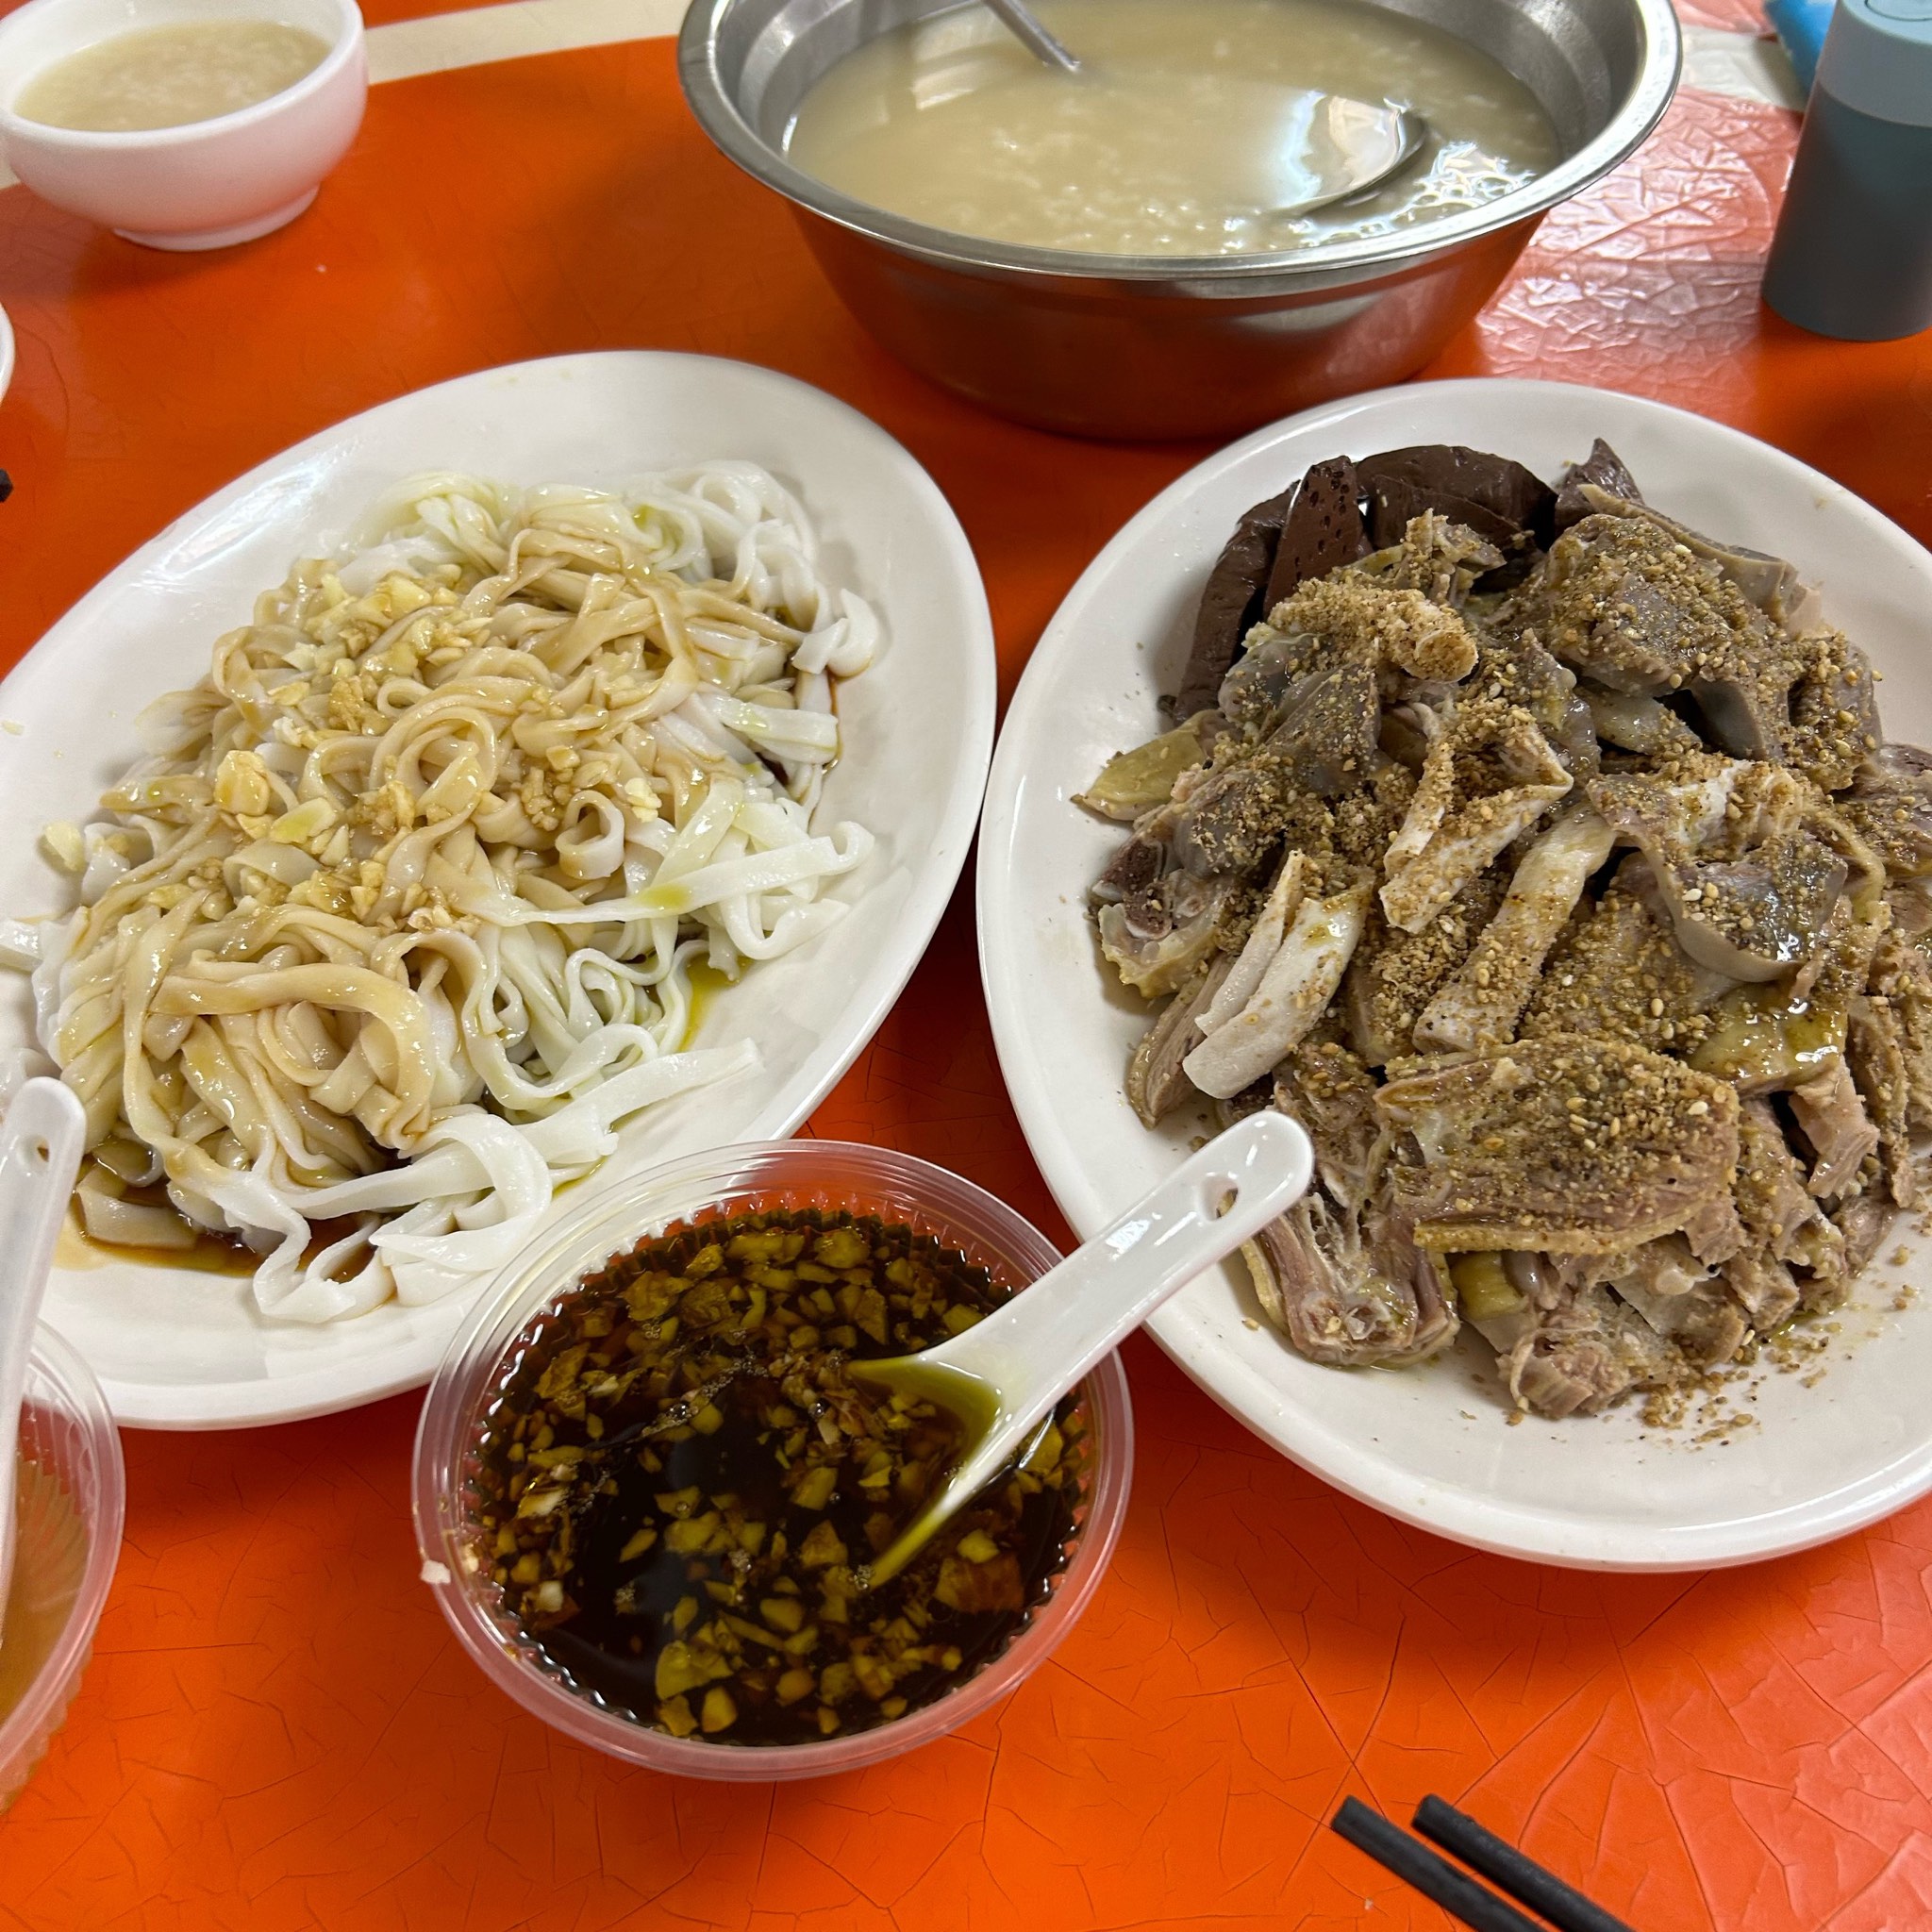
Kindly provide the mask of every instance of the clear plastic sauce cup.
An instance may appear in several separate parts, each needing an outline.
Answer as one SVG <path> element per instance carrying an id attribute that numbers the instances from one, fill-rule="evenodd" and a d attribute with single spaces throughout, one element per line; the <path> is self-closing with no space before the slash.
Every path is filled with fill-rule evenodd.
<path id="1" fill-rule="evenodd" d="M 577 1687 L 552 1663 L 503 1606 L 472 1505 L 485 1423 L 510 1351 L 532 1318 L 559 1294 L 638 1243 L 694 1217 L 803 1208 L 843 1209 L 909 1227 L 962 1253 L 1008 1291 L 1020 1291 L 1062 1257 L 1039 1231 L 991 1194 L 945 1170 L 902 1154 L 856 1143 L 805 1140 L 745 1144 L 696 1156 L 604 1188 L 518 1257 L 454 1340 L 425 1401 L 416 1445 L 412 1503 L 426 1579 L 458 1638 L 489 1677 L 522 1706 L 563 1732 L 611 1755 L 661 1771 L 713 1779 L 758 1781 L 831 1774 L 893 1757 L 948 1733 L 1008 1694 L 1050 1655 L 1087 1606 L 1108 1563 L 1124 1517 L 1131 1474 L 1132 1424 L 1126 1380 L 1117 1357 L 1109 1357 L 1080 1385 L 1092 1442 L 1063 1564 L 1004 1650 L 937 1700 L 867 1730 L 791 1745 L 748 1745 L 668 1735 Z"/>

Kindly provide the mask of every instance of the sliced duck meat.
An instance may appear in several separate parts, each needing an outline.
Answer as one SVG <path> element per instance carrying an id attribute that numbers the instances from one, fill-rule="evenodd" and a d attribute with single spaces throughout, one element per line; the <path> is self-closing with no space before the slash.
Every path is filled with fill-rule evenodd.
<path id="1" fill-rule="evenodd" d="M 1191 722 L 1109 758 L 1091 787 L 1075 795 L 1075 802 L 1106 817 L 1130 823 L 1170 800 L 1181 773 L 1202 762 L 1206 755 L 1197 723 Z"/>
<path id="2" fill-rule="evenodd" d="M 1678 1346 L 1687 1359 L 1704 1368 L 1732 1360 L 1750 1328 L 1744 1310 L 1711 1269 L 1697 1259 L 1681 1235 L 1673 1235 L 1641 1245 L 1618 1258 L 1606 1274 L 1606 1284 L 1657 1333 Z"/>
<path id="3" fill-rule="evenodd" d="M 1313 1361 L 1342 1366 L 1391 1366 L 1418 1361 L 1437 1353 L 1452 1341 L 1459 1325 L 1442 1263 L 1409 1241 L 1402 1216 L 1384 1193 L 1358 1217 L 1338 1208 L 1318 1190 L 1314 1191 L 1242 1249 L 1263 1310 L 1303 1356 Z"/>
<path id="4" fill-rule="evenodd" d="M 1679 784 L 1642 774 L 1601 776 L 1587 788 L 1591 804 L 1622 840 L 1637 846 L 1647 859 L 1658 907 L 1670 921 L 1679 945 L 1693 962 L 1740 981 L 1766 981 L 1782 976 L 1815 952 L 1849 872 L 1845 860 L 1801 822 L 1784 829 L 1796 810 L 1790 788 L 1804 783 L 1774 770 L 1721 763 L 1710 774 Z M 1778 826 L 1754 845 L 1744 842 L 1767 823 Z"/>
<path id="5" fill-rule="evenodd" d="M 1289 490 L 1254 507 L 1242 516 L 1211 569 L 1198 607 L 1190 658 L 1174 701 L 1174 714 L 1183 722 L 1214 704 L 1216 693 L 1252 625 L 1265 612 L 1264 594 L 1293 491 Z"/>
<path id="6" fill-rule="evenodd" d="M 1728 1261 L 1743 1249 L 1748 1239 L 1733 1199 L 1714 1196 L 1688 1220 L 1681 1233 L 1687 1245 L 1699 1261 L 1716 1268 Z"/>
<path id="7" fill-rule="evenodd" d="M 1910 1090 L 1902 1024 L 1890 1006 L 1859 994 L 1849 1003 L 1846 1063 L 1867 1114 L 1877 1132 L 1881 1165 L 1892 1201 L 1901 1208 L 1914 1207 L 1917 1197 L 1917 1172 L 1911 1141 Z"/>
<path id="8" fill-rule="evenodd" d="M 1932 875 L 1932 754 L 1914 746 L 1890 743 L 1867 753 L 1850 781 L 1850 795 L 1835 800 L 1836 808 L 1879 856 L 1892 879 L 1915 879 Z"/>
<path id="9" fill-rule="evenodd" d="M 1697 558 L 1657 525 L 1640 518 L 1591 516 L 1558 539 L 1537 587 L 1538 634 L 1557 658 L 1604 690 L 1642 697 L 1681 690 L 1693 698 L 1712 736 L 1724 750 L 1739 758 L 1781 758 L 1790 720 L 1790 693 L 1803 662 L 1789 641 L 1713 564 Z"/>
<path id="10" fill-rule="evenodd" d="M 1352 1212 L 1364 1207 L 1386 1160 L 1387 1138 L 1374 1106 L 1377 1083 L 1367 1066 L 1343 1044 L 1310 1039 L 1292 1048 L 1276 1068 L 1273 1082 L 1274 1106 L 1302 1124 L 1314 1149 L 1318 1177 L 1331 1198 Z"/>
<path id="11" fill-rule="evenodd" d="M 1824 1313 L 1841 1305 L 1854 1278 L 1869 1264 L 1888 1236 L 1896 1216 L 1892 1207 L 1871 1191 L 1850 1197 L 1833 1209 L 1831 1220 L 1841 1240 L 1841 1265 L 1836 1273 L 1815 1274 L 1806 1290 L 1805 1305 L 1808 1313 Z"/>
<path id="12" fill-rule="evenodd" d="M 1588 806 L 1570 808 L 1541 834 L 1520 862 L 1502 905 L 1457 974 L 1433 997 L 1414 1030 L 1416 1048 L 1458 1051 L 1511 1041 L 1552 946 L 1563 932 L 1591 876 L 1608 859 L 1612 843 L 1610 828 Z"/>
<path id="13" fill-rule="evenodd" d="M 1641 506 L 1642 498 L 1635 478 L 1612 448 L 1601 438 L 1594 439 L 1590 455 L 1583 461 L 1570 465 L 1558 479 L 1554 512 L 1555 529 L 1559 533 L 1600 508 L 1600 501 L 1593 501 L 1589 487 L 1626 506 Z"/>
<path id="14" fill-rule="evenodd" d="M 1818 591 L 1790 561 L 1740 545 L 1727 544 L 1702 535 L 1612 485 L 1593 478 L 1579 481 L 1571 497 L 1589 512 L 1649 521 L 1691 556 L 1714 564 L 1722 575 L 1778 626 L 1795 637 L 1816 625 L 1823 605 Z"/>
<path id="15" fill-rule="evenodd" d="M 1381 758 L 1374 743 L 1375 710 L 1372 675 L 1359 665 L 1344 664 L 1305 679 L 1291 699 L 1280 724 L 1261 743 L 1209 771 L 1175 810 L 1172 848 L 1180 864 L 1198 876 L 1249 874 L 1283 844 L 1327 843 L 1330 820 L 1322 800 L 1362 785 Z"/>
<path id="16" fill-rule="evenodd" d="M 1675 759 L 1705 750 L 1702 741 L 1685 721 L 1657 698 L 1607 691 L 1585 681 L 1577 686 L 1588 709 L 1597 737 L 1605 742 L 1648 757 Z"/>
<path id="17" fill-rule="evenodd" d="M 1099 909 L 1098 924 L 1104 954 L 1125 983 L 1149 998 L 1172 992 L 1191 976 L 1216 950 L 1220 919 L 1231 889 L 1228 880 L 1201 881 L 1184 873 L 1169 873 L 1149 888 Z"/>
<path id="18" fill-rule="evenodd" d="M 1531 471 L 1508 458 L 1457 445 L 1421 445 L 1385 452 L 1358 460 L 1356 471 L 1368 498 L 1370 541 L 1379 549 L 1398 541 L 1413 518 L 1430 510 L 1469 527 L 1479 536 L 1508 552 L 1549 543 L 1554 536 L 1556 492 Z"/>
<path id="19" fill-rule="evenodd" d="M 1354 464 L 1344 457 L 1311 466 L 1295 491 L 1274 551 L 1260 614 L 1273 609 L 1305 581 L 1324 576 L 1369 555 L 1371 547 L 1359 506 L 1360 487 Z"/>
<path id="20" fill-rule="evenodd" d="M 1444 733 L 1432 744 L 1404 823 L 1386 851 L 1381 904 L 1391 924 L 1417 933 L 1507 845 L 1572 790 L 1573 781 L 1535 721 L 1524 708 L 1485 697 L 1459 702 Z"/>
<path id="21" fill-rule="evenodd" d="M 1198 1092 L 1187 1076 L 1183 1065 L 1184 1058 L 1200 1037 L 1194 1022 L 1208 1008 L 1235 962 L 1231 955 L 1218 952 L 1210 964 L 1201 968 L 1176 991 L 1138 1043 L 1130 1059 L 1124 1088 L 1131 1106 L 1143 1124 L 1150 1127 Z"/>
<path id="22" fill-rule="evenodd" d="M 1726 1288 L 1759 1335 L 1769 1334 L 1799 1308 L 1802 1294 L 1790 1266 L 1761 1249 L 1752 1249 L 1734 1257 L 1724 1265 L 1724 1277 Z"/>
<path id="23" fill-rule="evenodd" d="M 1444 1249 L 1531 1250 L 1555 1255 L 1613 1253 L 1681 1229 L 1711 1200 L 1729 1193 L 1738 1153 L 1737 1097 L 1730 1089 L 1662 1055 L 1610 1040 L 1560 1035 L 1475 1054 L 1396 1066 L 1376 1098 L 1383 1121 L 1413 1133 L 1424 1153 L 1422 1165 L 1398 1175 L 1422 1245 Z"/>
<path id="24" fill-rule="evenodd" d="M 1922 948 L 1895 931 L 1882 934 L 1874 952 L 1869 983 L 1872 998 L 1888 1011 L 1897 1023 L 1897 1039 L 1905 1063 L 1910 1127 L 1919 1132 L 1932 1130 L 1932 961 Z"/>
<path id="25" fill-rule="evenodd" d="M 1499 1364 L 1513 1398 L 1535 1413 L 1550 1419 L 1598 1413 L 1642 1387 L 1674 1381 L 1682 1372 L 1680 1352 L 1600 1283 L 1569 1285 L 1556 1307 L 1538 1310 L 1534 1322 Z"/>
<path id="26" fill-rule="evenodd" d="M 1791 1090 L 1790 1100 L 1796 1124 L 1813 1151 L 1813 1167 L 1807 1190 L 1817 1198 L 1828 1198 L 1847 1191 L 1867 1156 L 1878 1150 L 1880 1132 L 1868 1115 L 1849 1069 L 1841 1058 L 1814 1079 Z"/>
<path id="27" fill-rule="evenodd" d="M 1360 933 L 1373 892 L 1372 882 L 1364 878 L 1321 893 L 1304 892 L 1274 955 L 1241 1010 L 1217 1022 L 1185 1060 L 1187 1074 L 1206 1094 L 1229 1096 L 1270 1071 L 1314 1027 L 1339 987 Z"/>
<path id="28" fill-rule="evenodd" d="M 1787 697 L 1789 723 L 1784 732 L 1780 756 L 1824 791 L 1836 792 L 1852 784 L 1866 760 L 1881 750 L 1881 732 L 1876 705 L 1875 680 L 1864 654 L 1837 630 L 1819 630 L 1798 639 L 1790 649 L 1799 668 Z"/>

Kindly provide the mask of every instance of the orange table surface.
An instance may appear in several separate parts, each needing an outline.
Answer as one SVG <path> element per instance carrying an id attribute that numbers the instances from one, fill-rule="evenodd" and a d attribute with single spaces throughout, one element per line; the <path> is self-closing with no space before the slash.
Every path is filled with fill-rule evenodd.
<path id="1" fill-rule="evenodd" d="M 1427 1790 L 1451 1796 L 1648 1932 L 1896 1932 L 1932 1920 L 1932 1501 L 1832 1547 L 1740 1572 L 1607 1579 L 1483 1557 L 1381 1518 L 1274 1456 L 1142 1341 L 1128 1350 L 1141 1433 L 1134 1501 L 1119 1555 L 1089 1614 L 1053 1660 L 1003 1707 L 916 1757 L 837 1780 L 756 1789 L 676 1782 L 615 1764 L 555 1736 L 495 1693 L 457 1652 L 417 1574 L 405 1491 L 417 1398 L 252 1435 L 130 1436 L 127 1542 L 80 1700 L 0 1830 L 0 1926 L 587 1932 L 612 1926 L 804 1932 L 1441 1927 L 1449 1922 L 1324 1828 L 1344 1793 L 1403 1815 Z M 669 43 L 656 41 L 447 73 L 378 88 L 359 143 L 307 217 L 266 242 L 208 258 L 151 254 L 0 192 L 0 294 L 20 331 L 20 374 L 0 412 L 0 457 L 17 489 L 0 514 L 0 652 L 8 662 L 108 567 L 210 490 L 278 448 L 378 400 L 472 368 L 543 354 L 624 344 L 703 350 L 786 369 L 867 410 L 922 458 L 956 504 L 987 573 L 1006 695 L 1057 602 L 1105 537 L 1202 449 L 1088 445 L 1016 429 L 949 400 L 883 358 L 832 300 L 781 207 L 715 157 L 679 106 Z M 1800 335 L 1764 313 L 1755 291 L 1793 128 L 1777 110 L 1687 93 L 1639 161 L 1549 221 L 1507 290 L 1428 374 L 1530 374 L 1646 392 L 1716 415 L 1796 452 L 1932 540 L 1932 341 L 1854 348 Z M 1004 1096 L 977 984 L 970 887 L 964 885 L 911 987 L 808 1130 L 889 1142 L 958 1168 L 1065 1236 Z"/>

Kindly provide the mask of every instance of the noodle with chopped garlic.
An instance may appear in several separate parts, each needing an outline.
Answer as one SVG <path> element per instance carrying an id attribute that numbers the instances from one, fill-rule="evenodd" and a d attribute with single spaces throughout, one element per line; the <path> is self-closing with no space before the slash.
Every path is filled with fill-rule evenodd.
<path id="1" fill-rule="evenodd" d="M 870 662 L 877 625 L 862 602 L 824 582 L 802 508 L 761 469 L 722 461 L 656 478 L 623 495 L 567 486 L 515 492 L 465 476 L 421 476 L 392 492 L 337 559 L 304 561 L 215 647 L 208 675 L 142 714 L 147 758 L 104 798 L 100 821 L 48 829 L 47 848 L 78 876 L 80 906 L 69 920 L 7 924 L 0 954 L 32 970 L 40 1043 L 87 1107 L 91 1152 L 79 1192 L 89 1234 L 109 1243 L 187 1245 L 200 1229 L 237 1236 L 262 1255 L 254 1288 L 264 1314 L 312 1324 L 445 1294 L 506 1262 L 562 1183 L 611 1151 L 617 1124 L 656 1102 L 757 1064 L 749 1043 L 690 1052 L 695 968 L 730 978 L 810 939 L 843 909 L 823 888 L 866 858 L 871 835 L 852 823 L 814 832 L 812 811 L 841 745 L 833 689 Z"/>

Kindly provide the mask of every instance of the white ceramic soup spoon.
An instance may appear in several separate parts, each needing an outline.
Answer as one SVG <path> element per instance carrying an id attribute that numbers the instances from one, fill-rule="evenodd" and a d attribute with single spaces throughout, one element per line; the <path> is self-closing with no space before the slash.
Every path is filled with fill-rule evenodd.
<path id="1" fill-rule="evenodd" d="M 1183 1285 L 1257 1233 L 1302 1196 L 1311 1178 L 1313 1154 L 1304 1130 L 1285 1114 L 1269 1109 L 1250 1115 L 1198 1151 L 1105 1231 L 957 1338 L 916 1355 L 848 1364 L 851 1374 L 944 1407 L 962 1421 L 967 1432 L 945 1481 L 894 1542 L 859 1575 L 871 1587 L 895 1575 L 941 1526 L 1010 1461 L 1063 1395 Z"/>
<path id="2" fill-rule="evenodd" d="M 0 1643 L 5 1641 L 4 1622 L 10 1583 L 15 1532 L 16 1450 L 19 1419 L 32 1339 L 57 1238 L 74 1185 L 85 1140 L 85 1117 L 79 1098 L 58 1079 L 35 1078 L 23 1085 L 0 1124 Z"/>

